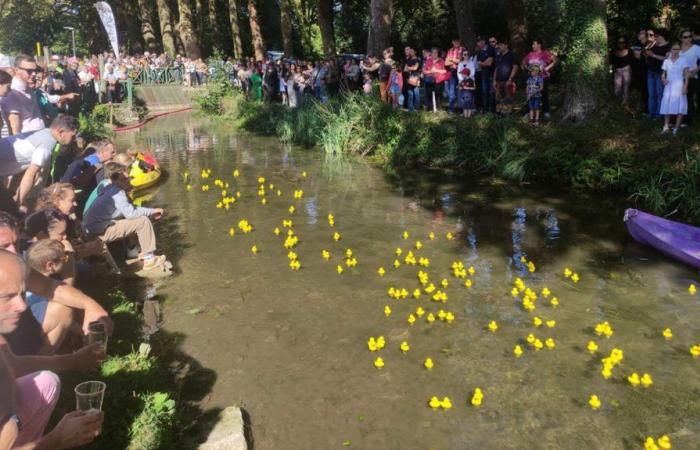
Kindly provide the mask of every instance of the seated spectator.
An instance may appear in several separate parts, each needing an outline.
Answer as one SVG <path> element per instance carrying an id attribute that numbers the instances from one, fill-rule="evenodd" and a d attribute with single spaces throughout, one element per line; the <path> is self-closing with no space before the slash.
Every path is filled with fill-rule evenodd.
<path id="1" fill-rule="evenodd" d="M 166 261 L 165 256 L 155 256 L 156 241 L 152 223 L 149 216 L 157 220 L 163 215 L 164 210 L 160 208 L 135 207 L 129 199 L 127 193 L 131 188 L 128 167 L 117 163 L 108 163 L 106 175 L 110 181 L 98 194 L 93 203 L 85 213 L 84 218 L 84 228 L 86 233 L 97 236 L 106 243 L 124 239 L 132 234 L 136 234 L 139 242 L 140 249 L 139 258 L 143 263 L 143 269 L 148 270 L 161 266 Z"/>
<path id="2" fill-rule="evenodd" d="M 56 449 L 71 448 L 89 443 L 100 433 L 103 420 L 103 412 L 72 412 L 65 415 L 50 433 L 43 434 L 60 394 L 60 379 L 53 373 L 68 370 L 91 369 L 97 367 L 104 358 L 104 352 L 101 343 L 96 343 L 71 354 L 50 357 L 16 356 L 9 348 L 3 336 L 16 331 L 26 307 L 23 296 L 26 268 L 24 263 L 18 256 L 0 249 L 0 450 L 7 450 L 15 448 L 39 448 Z"/>
<path id="3" fill-rule="evenodd" d="M 60 114 L 53 121 L 50 128 L 30 133 L 25 133 L 8 137 L 0 140 L 0 177 L 13 177 L 11 190 L 16 192 L 16 200 L 18 205 L 26 210 L 25 201 L 32 188 L 40 184 L 41 177 L 49 172 L 52 152 L 57 143 L 63 145 L 69 145 L 73 140 L 78 130 L 78 122 L 74 117 Z M 24 174 L 18 179 L 14 177 Z"/>
<path id="4" fill-rule="evenodd" d="M 60 325 L 62 334 L 58 337 L 60 342 L 73 327 L 73 317 L 82 313 L 82 332 L 86 335 L 89 331 L 89 324 L 93 322 L 102 322 L 110 334 L 114 326 L 106 311 L 94 300 L 73 287 L 45 276 L 33 270 L 29 270 L 26 277 L 26 289 L 34 294 L 49 299 L 44 319 Z M 6 337 L 14 353 L 19 355 L 54 354 L 57 348 L 50 343 L 45 341 L 42 332 L 42 328 L 30 311 L 25 311 L 21 316 L 17 330 Z M 13 218 L 4 212 L 0 211 L 0 249 L 4 249 L 12 253 L 17 253 L 19 249 L 17 240 L 18 236 L 17 225 Z"/>

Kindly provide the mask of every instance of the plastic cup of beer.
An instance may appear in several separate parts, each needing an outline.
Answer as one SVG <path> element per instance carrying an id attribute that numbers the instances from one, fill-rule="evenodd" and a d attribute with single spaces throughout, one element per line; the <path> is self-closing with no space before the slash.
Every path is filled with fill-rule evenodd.
<path id="1" fill-rule="evenodd" d="M 87 381 L 77 385 L 74 390 L 76 395 L 76 411 L 101 411 L 104 395 L 106 388 L 106 383 L 99 381 Z"/>

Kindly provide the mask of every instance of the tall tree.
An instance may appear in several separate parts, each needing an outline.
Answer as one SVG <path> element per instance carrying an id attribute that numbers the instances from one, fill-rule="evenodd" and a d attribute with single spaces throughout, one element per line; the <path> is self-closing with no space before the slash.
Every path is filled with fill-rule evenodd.
<path id="1" fill-rule="evenodd" d="M 325 58 L 334 58 L 336 53 L 335 43 L 335 39 L 333 23 L 333 0 L 317 0 L 317 17 L 320 29 L 324 54 Z"/>
<path id="2" fill-rule="evenodd" d="M 257 9 L 255 2 L 255 0 L 248 0 L 247 3 L 251 33 L 251 37 L 254 54 L 256 60 L 260 61 L 265 59 L 265 50 L 264 43 L 259 21 Z"/>
<path id="3" fill-rule="evenodd" d="M 291 56 L 293 52 L 292 18 L 289 0 L 280 0 L 280 14 L 281 26 L 283 45 L 283 49 L 285 56 Z"/>
<path id="4" fill-rule="evenodd" d="M 157 4 L 160 26 L 163 51 L 170 56 L 175 56 L 176 51 L 173 25 L 172 12 L 169 4 L 167 0 L 157 0 Z"/>
<path id="5" fill-rule="evenodd" d="M 213 47 L 217 48 L 218 38 L 220 37 L 219 33 L 218 16 L 217 12 L 218 8 L 216 0 L 208 0 L 208 11 L 210 27 L 210 34 L 212 41 Z"/>
<path id="6" fill-rule="evenodd" d="M 563 69 L 564 88 L 563 119 L 579 122 L 586 120 L 601 104 L 607 96 L 607 84 L 608 79 L 606 11 L 606 0 L 565 0 L 562 10 L 564 15 L 563 22 L 563 35 L 567 41 L 565 49 L 567 56 Z"/>
<path id="7" fill-rule="evenodd" d="M 527 49 L 528 30 L 525 19 L 523 0 L 506 0 L 507 19 L 507 23 L 510 36 L 512 49 L 519 55 L 524 55 Z"/>
<path id="8" fill-rule="evenodd" d="M 155 30 L 153 21 L 154 13 L 154 0 L 138 0 L 141 16 L 141 29 L 146 51 L 153 52 L 157 51 L 157 46 Z"/>
<path id="9" fill-rule="evenodd" d="M 199 41 L 194 29 L 193 20 L 192 7 L 189 0 L 178 0 L 179 18 L 178 26 L 177 26 L 179 35 L 184 47 L 186 55 L 191 58 L 196 59 L 201 57 L 201 50 Z"/>
<path id="10" fill-rule="evenodd" d="M 390 43 L 392 22 L 393 20 L 393 0 L 371 0 L 370 5 L 370 19 L 367 48 L 367 53 L 376 56 L 381 56 L 383 50 L 389 47 Z"/>
<path id="11" fill-rule="evenodd" d="M 458 29 L 458 35 L 461 43 L 470 49 L 474 49 L 476 37 L 474 21 L 473 6 L 474 0 L 452 0 Z"/>
<path id="12" fill-rule="evenodd" d="M 234 57 L 239 58 L 243 57 L 243 50 L 242 46 L 240 25 L 239 21 L 238 14 L 237 0 L 228 0 L 229 18 L 233 43 Z"/>

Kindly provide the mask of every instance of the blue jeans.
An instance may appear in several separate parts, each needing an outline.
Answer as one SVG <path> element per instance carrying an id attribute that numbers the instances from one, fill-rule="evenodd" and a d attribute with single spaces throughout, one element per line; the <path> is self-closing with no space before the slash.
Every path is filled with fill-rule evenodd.
<path id="1" fill-rule="evenodd" d="M 492 74 L 481 70 L 481 85 L 482 105 L 484 112 L 495 112 L 495 105 L 492 88 L 493 82 Z"/>
<path id="2" fill-rule="evenodd" d="M 661 77 L 661 73 L 654 72 L 650 70 L 647 73 L 648 103 L 648 113 L 651 118 L 655 118 L 660 117 L 659 112 L 664 88 Z"/>
<path id="3" fill-rule="evenodd" d="M 420 108 L 420 91 L 418 86 L 411 86 L 409 85 L 407 89 L 407 105 L 408 111 L 412 111 L 416 108 Z"/>
<path id="4" fill-rule="evenodd" d="M 448 112 L 454 112 L 454 108 L 457 101 L 457 91 L 458 79 L 456 73 L 453 73 L 449 79 L 446 84 L 446 90 L 448 98 Z"/>

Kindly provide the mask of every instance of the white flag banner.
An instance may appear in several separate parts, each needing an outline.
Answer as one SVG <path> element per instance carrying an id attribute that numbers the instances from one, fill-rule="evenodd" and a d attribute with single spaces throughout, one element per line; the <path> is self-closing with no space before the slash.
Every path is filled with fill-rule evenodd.
<path id="1" fill-rule="evenodd" d="M 107 2 L 101 1 L 94 4 L 94 5 L 99 15 L 107 34 L 114 53 L 117 58 L 119 58 L 119 53 L 118 38 L 116 24 L 112 10 L 110 6 Z"/>

